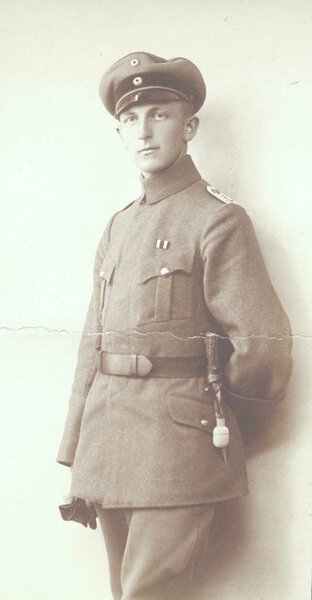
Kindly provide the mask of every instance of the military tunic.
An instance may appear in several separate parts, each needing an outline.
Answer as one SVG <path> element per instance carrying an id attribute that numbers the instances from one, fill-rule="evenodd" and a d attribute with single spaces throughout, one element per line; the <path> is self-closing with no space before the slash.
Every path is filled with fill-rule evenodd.
<path id="1" fill-rule="evenodd" d="M 57 459 L 61 463 L 73 466 L 72 494 L 99 503 L 108 508 L 125 507 L 174 506 L 214 502 L 246 494 L 248 490 L 244 455 L 240 431 L 232 407 L 245 411 L 251 406 L 262 407 L 283 397 L 289 377 L 291 340 L 289 323 L 268 276 L 251 223 L 244 209 L 236 203 L 228 203 L 216 198 L 198 172 L 190 156 L 186 156 L 181 162 L 160 173 L 143 180 L 144 194 L 111 219 L 98 246 L 94 269 L 94 288 L 79 349 L 77 365 L 65 428 Z M 102 350 L 111 353 L 167 357 L 189 357 L 205 354 L 205 334 L 217 333 L 223 347 L 224 412 L 230 435 L 226 464 L 212 441 L 212 432 L 216 423 L 211 395 L 205 391 L 206 377 L 155 378 L 151 375 L 146 377 L 131 377 L 103 374 L 96 369 L 96 357 L 99 338 Z"/>

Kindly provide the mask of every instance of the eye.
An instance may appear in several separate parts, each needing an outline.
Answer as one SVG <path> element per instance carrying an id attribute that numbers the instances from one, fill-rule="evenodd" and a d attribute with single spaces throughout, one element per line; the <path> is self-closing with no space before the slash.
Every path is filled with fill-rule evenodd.
<path id="1" fill-rule="evenodd" d="M 122 122 L 126 124 L 131 124 L 135 122 L 136 118 L 136 116 L 131 114 L 129 115 L 124 117 L 123 121 Z"/>
<path id="2" fill-rule="evenodd" d="M 158 121 L 165 119 L 166 116 L 164 112 L 160 111 L 158 111 L 154 113 L 154 118 L 157 122 Z"/>

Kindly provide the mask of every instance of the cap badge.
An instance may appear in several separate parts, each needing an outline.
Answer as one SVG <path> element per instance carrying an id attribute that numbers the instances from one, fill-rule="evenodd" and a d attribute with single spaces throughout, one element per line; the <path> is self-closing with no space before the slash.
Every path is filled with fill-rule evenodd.
<path id="1" fill-rule="evenodd" d="M 131 58 L 130 65 L 131 67 L 135 67 L 139 65 L 140 63 L 139 59 L 137 58 L 133 58 L 132 60 Z"/>
<path id="2" fill-rule="evenodd" d="M 142 85 L 143 81 L 142 77 L 135 77 L 133 80 L 133 85 L 138 86 Z"/>

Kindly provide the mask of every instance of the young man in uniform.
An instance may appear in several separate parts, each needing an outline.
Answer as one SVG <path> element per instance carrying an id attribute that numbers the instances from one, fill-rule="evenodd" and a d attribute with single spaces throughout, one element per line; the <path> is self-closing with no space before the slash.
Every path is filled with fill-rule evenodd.
<path id="1" fill-rule="evenodd" d="M 99 93 L 107 110 L 118 119 L 118 132 L 133 161 L 141 169 L 142 196 L 112 217 L 99 244 L 95 260 L 93 293 L 79 350 L 78 361 L 63 439 L 59 450 L 58 461 L 72 467 L 71 495 L 94 504 L 105 537 L 114 600 L 194 600 L 197 596 L 194 568 L 205 556 L 215 504 L 248 493 L 241 437 L 235 414 L 243 420 L 253 410 L 260 411 L 284 395 L 290 371 L 290 335 L 289 323 L 269 279 L 250 221 L 243 208 L 226 197 L 202 179 L 187 151 L 187 145 L 197 133 L 198 121 L 197 112 L 205 100 L 205 84 L 197 66 L 182 57 L 168 60 L 140 51 L 123 57 L 103 75 Z"/>

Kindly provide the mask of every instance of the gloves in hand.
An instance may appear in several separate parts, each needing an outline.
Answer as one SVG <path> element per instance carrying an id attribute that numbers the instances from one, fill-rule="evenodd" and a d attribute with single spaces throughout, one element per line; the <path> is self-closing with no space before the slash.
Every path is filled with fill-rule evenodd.
<path id="1" fill-rule="evenodd" d="M 62 517 L 65 521 L 75 521 L 82 524 L 86 527 L 88 526 L 94 530 L 97 528 L 97 521 L 96 523 L 97 514 L 93 504 L 87 504 L 85 500 L 80 498 L 74 498 L 72 501 L 62 505 L 59 505 L 59 509 Z"/>

